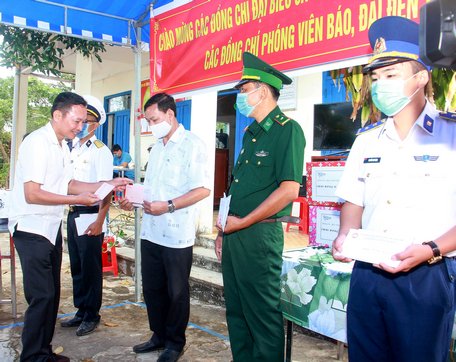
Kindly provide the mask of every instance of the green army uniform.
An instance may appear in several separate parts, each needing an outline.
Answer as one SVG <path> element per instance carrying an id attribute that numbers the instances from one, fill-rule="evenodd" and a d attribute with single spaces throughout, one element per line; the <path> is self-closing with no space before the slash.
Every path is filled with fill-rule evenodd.
<path id="1" fill-rule="evenodd" d="M 283 319 L 280 307 L 280 278 L 282 265 L 283 231 L 281 222 L 260 222 L 249 227 L 223 236 L 222 264 L 228 328 L 234 361 L 248 362 L 257 361 L 283 361 L 284 341 Z M 305 141 L 302 129 L 299 124 L 282 113 L 278 106 L 260 123 L 254 121 L 246 130 L 243 140 L 243 146 L 234 169 L 230 190 L 231 199 L 230 206 L 230 214 L 243 217 L 259 206 L 267 197 L 277 189 L 282 181 L 290 181 L 301 182 L 303 173 L 303 162 Z M 291 204 L 270 218 L 272 219 L 291 214 Z"/>

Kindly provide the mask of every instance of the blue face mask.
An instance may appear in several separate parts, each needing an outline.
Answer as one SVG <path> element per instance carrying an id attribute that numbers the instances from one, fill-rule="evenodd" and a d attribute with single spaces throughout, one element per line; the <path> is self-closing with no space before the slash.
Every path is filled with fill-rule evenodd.
<path id="1" fill-rule="evenodd" d="M 242 114 L 248 118 L 258 104 L 260 104 L 262 100 L 259 101 L 256 105 L 252 106 L 248 103 L 248 95 L 260 89 L 262 87 L 259 87 L 247 93 L 239 93 L 237 94 L 236 103 L 237 110 Z"/>
<path id="2" fill-rule="evenodd" d="M 372 99 L 377 108 L 387 116 L 393 116 L 397 114 L 409 104 L 416 93 L 418 92 L 419 88 L 409 97 L 404 94 L 404 88 L 406 83 L 418 73 L 405 80 L 401 79 L 379 79 L 372 84 Z"/>
<path id="3" fill-rule="evenodd" d="M 88 124 L 86 123 L 84 123 L 82 128 L 81 131 L 75 136 L 78 137 L 80 139 L 82 139 L 87 136 L 89 132 L 88 131 Z"/>

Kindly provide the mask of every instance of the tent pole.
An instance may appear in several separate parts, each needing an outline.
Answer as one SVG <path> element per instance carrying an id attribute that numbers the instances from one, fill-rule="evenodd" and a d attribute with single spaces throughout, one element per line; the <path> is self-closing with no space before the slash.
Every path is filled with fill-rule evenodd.
<path id="1" fill-rule="evenodd" d="M 17 130 L 17 126 L 19 110 L 19 101 L 20 83 L 20 79 L 21 69 L 18 67 L 15 68 L 14 85 L 13 101 L 12 124 L 12 131 L 10 151 L 10 159 L 9 182 L 9 189 L 12 189 L 14 185 L 14 176 L 16 163 L 17 147 L 16 136 Z"/>
<path id="2" fill-rule="evenodd" d="M 141 176 L 140 172 L 141 162 L 141 139 L 140 135 L 141 131 L 141 124 L 140 120 L 141 110 L 141 54 L 141 27 L 137 27 L 136 30 L 137 34 L 136 45 L 134 49 L 135 55 L 135 86 L 134 109 L 134 121 L 135 143 L 135 182 L 139 184 Z M 141 301 L 142 288 L 141 265 L 141 251 L 140 228 L 141 230 L 140 221 L 140 208 L 135 208 L 135 298 L 136 302 Z"/>

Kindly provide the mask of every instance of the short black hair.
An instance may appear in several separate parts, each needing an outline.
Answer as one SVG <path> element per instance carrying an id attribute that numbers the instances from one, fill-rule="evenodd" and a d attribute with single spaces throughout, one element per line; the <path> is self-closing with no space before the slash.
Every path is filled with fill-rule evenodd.
<path id="1" fill-rule="evenodd" d="M 113 144 L 112 151 L 115 152 L 120 151 L 122 150 L 119 144 L 115 144 L 114 146 Z"/>
<path id="2" fill-rule="evenodd" d="M 174 98 L 166 93 L 158 93 L 149 98 L 149 99 L 144 105 L 143 109 L 146 111 L 146 109 L 155 104 L 157 104 L 157 108 L 162 112 L 165 112 L 170 109 L 174 112 L 174 116 L 177 117 L 176 103 L 175 102 Z"/>
<path id="3" fill-rule="evenodd" d="M 75 105 L 81 105 L 87 108 L 87 103 L 83 97 L 75 93 L 71 92 L 63 92 L 58 94 L 54 100 L 51 110 L 51 118 L 56 110 L 58 110 L 65 114 L 70 111 L 71 107 Z"/>

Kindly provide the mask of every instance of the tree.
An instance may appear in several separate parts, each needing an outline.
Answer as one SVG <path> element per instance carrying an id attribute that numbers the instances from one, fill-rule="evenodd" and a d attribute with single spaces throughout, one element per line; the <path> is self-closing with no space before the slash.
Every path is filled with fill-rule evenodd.
<path id="1" fill-rule="evenodd" d="M 99 62 L 103 61 L 98 53 L 106 51 L 103 43 L 95 41 L 90 41 L 58 34 L 37 31 L 0 24 L 0 33 L 3 37 L 3 42 L 0 46 L 0 65 L 12 68 L 23 69 L 31 66 L 32 73 L 36 71 L 49 75 L 50 73 L 57 76 L 61 74 L 60 70 L 63 66 L 63 62 L 62 57 L 66 49 L 70 49 L 80 53 L 87 57 L 94 56 Z"/>
<path id="2" fill-rule="evenodd" d="M 0 45 L 0 65 L 21 71 L 28 67 L 33 72 L 38 72 L 48 75 L 62 76 L 63 59 L 64 51 L 69 49 L 88 57 L 94 56 L 100 63 L 102 60 L 99 53 L 106 52 L 103 42 L 90 41 L 58 34 L 32 30 L 0 24 L 0 36 L 3 36 L 3 41 Z M 61 86 L 46 86 L 41 82 L 33 78 L 29 78 L 29 97 L 27 113 L 27 131 L 32 131 L 45 123 L 50 117 L 50 107 L 55 95 L 64 90 L 69 90 Z M 4 85 L 0 83 L 0 155 L 3 161 L 0 167 L 0 185 L 7 186 L 9 167 L 9 149 L 11 137 L 9 133 L 8 147 L 4 147 L 6 134 L 5 129 L 11 128 L 12 120 L 13 81 L 11 77 Z M 4 92 L 11 94 L 8 98 Z"/>

